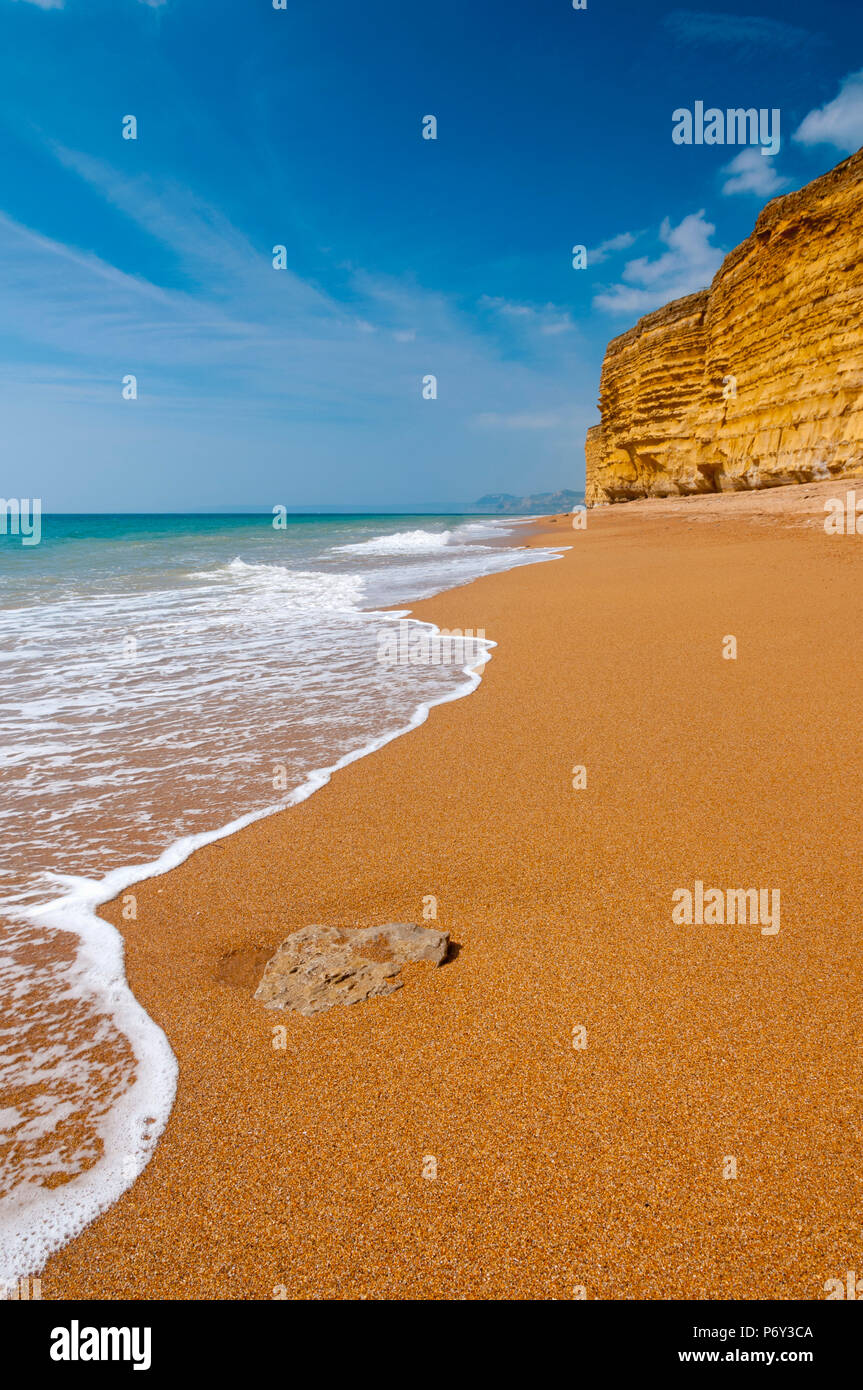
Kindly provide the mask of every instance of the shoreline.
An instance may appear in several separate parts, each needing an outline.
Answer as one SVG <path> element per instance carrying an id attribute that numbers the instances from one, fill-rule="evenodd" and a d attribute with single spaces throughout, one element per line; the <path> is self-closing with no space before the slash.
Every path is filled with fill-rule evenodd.
<path id="1" fill-rule="evenodd" d="M 461 680 L 452 690 L 433 699 L 418 701 L 407 723 L 376 736 L 327 765 L 312 769 L 285 800 L 246 812 L 213 829 L 179 837 L 149 861 L 117 866 L 98 879 L 58 873 L 54 876 L 71 890 L 8 915 L 6 920 L 71 937 L 78 943 L 78 965 L 107 988 L 105 1011 L 135 1056 L 137 1079 L 112 1104 L 106 1124 L 107 1135 L 125 1135 L 127 1146 L 125 1156 L 115 1141 L 111 1157 L 80 1173 L 68 1190 L 65 1184 L 41 1188 L 38 1225 L 28 1211 L 5 1218 L 0 1256 L 0 1283 L 11 1285 L 20 1278 L 36 1274 L 53 1254 L 75 1239 L 119 1200 L 146 1167 L 171 1113 L 176 1095 L 177 1063 L 168 1040 L 136 998 L 125 976 L 123 933 L 98 911 L 141 883 L 163 877 L 205 847 L 229 838 L 252 824 L 294 808 L 325 787 L 336 773 L 422 726 L 437 706 L 459 700 L 476 691 L 496 643 L 485 641 L 485 657 L 477 664 L 460 668 Z M 429 600 L 407 600 L 393 605 L 366 609 L 369 615 L 392 613 L 416 627 L 438 632 L 437 626 L 404 605 Z M 523 527 L 531 525 L 532 518 L 501 519 L 504 534 L 495 542 L 503 548 L 525 549 Z M 473 580 L 463 580 L 452 589 L 466 588 Z M 51 1236 L 37 1234 L 46 1227 Z M 550 550 L 547 559 L 559 558 Z"/>
<path id="2" fill-rule="evenodd" d="M 704 1057 L 693 1053 L 679 988 L 701 969 L 716 1000 L 740 1012 L 736 1042 L 746 1053 L 739 1102 L 755 1093 L 765 1105 L 788 1068 L 764 1065 L 770 1087 L 757 1085 L 759 1040 L 747 1007 L 765 990 L 759 933 L 723 928 L 692 953 L 664 907 L 673 888 L 698 876 L 698 866 L 646 873 L 668 848 L 649 833 L 658 803 L 676 828 L 677 859 L 700 852 L 705 874 L 730 882 L 770 882 L 722 827 L 692 844 L 692 793 L 668 798 L 661 775 L 676 764 L 716 775 L 714 750 L 682 727 L 690 763 L 659 720 L 639 720 L 625 694 L 628 679 L 655 714 L 706 686 L 714 723 L 744 760 L 753 736 L 727 692 L 729 665 L 697 648 L 695 685 L 678 648 L 698 640 L 697 594 L 725 632 L 749 623 L 768 646 L 776 623 L 765 602 L 789 603 L 775 571 L 787 550 L 817 595 L 831 578 L 830 613 L 850 630 L 831 644 L 830 661 L 847 678 L 855 616 L 854 542 L 782 527 L 771 535 L 726 512 L 731 527 L 686 527 L 652 503 L 590 511 L 584 534 L 546 519 L 519 540 L 527 545 L 569 544 L 559 564 L 522 566 L 413 603 L 410 616 L 443 627 L 482 628 L 499 647 L 471 701 L 460 701 L 347 768 L 312 798 L 208 845 L 162 877 L 141 884 L 137 924 L 122 924 L 115 901 L 100 913 L 124 932 L 130 988 L 168 1038 L 181 1066 L 176 1104 L 155 1155 L 132 1189 L 43 1269 L 43 1297 L 269 1298 L 279 1286 L 291 1297 L 571 1297 L 573 1284 L 595 1297 L 800 1297 L 807 1250 L 784 1165 L 773 1201 L 759 1202 L 769 1169 L 760 1126 L 748 1128 L 717 1073 L 714 1039 Z M 260 1010 L 247 990 L 217 977 L 230 953 L 258 953 L 308 921 L 347 925 L 419 919 L 425 894 L 438 896 L 438 921 L 460 948 L 441 970 L 410 967 L 397 994 L 310 1020 Z M 830 1219 L 817 1236 L 825 1277 L 853 1253 L 839 1192 L 852 1181 L 838 1150 L 831 1184 L 816 1176 L 798 1200 Z M 707 1154 L 693 1168 L 689 1127 L 729 1154 L 733 1119 L 757 1155 L 755 1184 L 706 1183 Z M 714 1082 L 713 1108 L 728 1112 L 724 1139 L 696 1086 L 678 1113 L 664 1088 L 669 1075 Z M 841 958 L 845 991 L 819 1001 L 842 1038 L 860 952 Z M 830 874 L 816 811 L 823 798 L 808 805 L 810 843 L 793 847 L 815 873 Z M 794 975 L 794 893 L 786 889 L 777 978 Z M 844 706 L 830 690 L 821 711 L 853 732 L 860 701 L 846 678 Z M 740 1267 L 742 1221 L 747 1221 L 746 1260 L 759 1253 L 777 1282 L 774 1294 Z M 765 589 L 749 593 L 728 566 L 727 541 Z M 750 844 L 770 844 L 769 825 L 749 795 Z M 852 830 L 847 789 L 828 827 Z M 572 1027 L 584 1023 L 597 1047 L 573 1052 Z M 588 763 L 588 791 L 572 791 L 570 767 Z M 703 1005 L 695 1010 L 696 1040 L 717 1026 Z M 789 850 L 773 848 L 773 881 L 781 882 Z M 422 1180 L 422 1155 L 438 1156 L 439 1179 Z M 273 1024 L 287 1026 L 287 1050 L 272 1049 Z M 819 1076 L 837 1079 L 833 1044 Z M 654 1036 L 653 1054 L 633 1051 L 633 1039 Z M 806 1109 L 808 1097 L 786 1090 L 787 1106 Z M 654 611 L 647 576 L 667 601 Z M 738 660 L 736 692 L 753 678 Z"/>

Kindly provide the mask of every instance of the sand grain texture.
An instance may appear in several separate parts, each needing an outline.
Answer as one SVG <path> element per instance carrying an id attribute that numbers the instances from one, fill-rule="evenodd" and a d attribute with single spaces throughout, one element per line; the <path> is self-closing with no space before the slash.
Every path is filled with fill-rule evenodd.
<path id="1" fill-rule="evenodd" d="M 151 1165 L 117 1205 L 46 1266 L 44 1298 L 270 1298 L 283 1285 L 289 1298 L 570 1298 L 577 1284 L 592 1298 L 823 1298 L 823 1282 L 861 1264 L 860 860 L 863 538 L 825 536 L 816 487 L 805 525 L 766 493 L 755 516 L 727 497 L 592 511 L 583 533 L 560 520 L 536 531 L 532 544 L 558 537 L 573 547 L 562 560 L 484 579 L 413 608 L 448 628 L 482 628 L 499 643 L 476 694 L 433 710 L 427 724 L 341 772 L 309 801 L 204 849 L 165 877 L 138 885 L 138 922 L 122 923 L 116 902 L 103 911 L 126 934 L 129 983 L 169 1038 L 181 1065 L 176 1107 Z M 422 920 L 422 898 L 432 893 L 457 952 L 440 968 L 410 968 L 398 993 L 310 1019 L 258 1007 L 239 965 L 233 983 L 217 975 L 228 951 L 253 962 L 309 921 L 347 927 Z M 768 939 L 755 927 L 674 927 L 670 895 L 694 882 L 781 888 L 782 932 Z M 737 636 L 739 660 L 721 660 L 722 638 Z M 573 765 L 587 766 L 587 790 L 572 790 Z M 286 1050 L 272 1048 L 273 1024 L 287 1028 Z M 737 1157 L 738 1179 L 722 1179 L 726 1155 Z M 573 1048 L 574 1027 L 587 1028 L 587 1048 Z M 437 1179 L 422 1177 L 427 1155 L 437 1158 Z"/>

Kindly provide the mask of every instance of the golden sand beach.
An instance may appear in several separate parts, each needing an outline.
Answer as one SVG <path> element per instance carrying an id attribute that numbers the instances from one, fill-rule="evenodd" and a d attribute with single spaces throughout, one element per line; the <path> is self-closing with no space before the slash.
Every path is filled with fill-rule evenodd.
<path id="1" fill-rule="evenodd" d="M 498 645 L 474 695 L 433 709 L 425 725 L 345 769 L 308 801 L 205 848 L 165 876 L 138 885 L 138 922 L 125 923 L 115 902 L 103 914 L 125 933 L 129 984 L 168 1037 L 180 1064 L 177 1102 L 154 1158 L 131 1190 L 42 1271 L 43 1298 L 550 1299 L 822 1298 L 825 1281 L 859 1266 L 863 1223 L 859 1038 L 863 969 L 860 891 L 863 694 L 863 539 L 824 534 L 823 498 L 845 493 L 836 482 L 751 494 L 644 503 L 592 511 L 582 532 L 563 518 L 538 524 L 527 543 L 570 545 L 562 560 L 511 570 L 415 605 L 413 613 L 449 628 L 483 628 Z M 251 996 L 265 959 L 288 933 L 310 923 L 356 926 L 417 921 L 429 894 L 456 947 L 443 967 L 409 966 L 398 993 L 310 1018 L 264 1010 Z M 781 929 L 672 923 L 672 894 L 694 884 L 781 889 Z M 722 657 L 727 635 L 737 637 L 737 660 Z M 585 767 L 587 787 L 573 788 L 575 766 Z M 273 1047 L 275 1025 L 286 1028 L 286 1047 Z"/>

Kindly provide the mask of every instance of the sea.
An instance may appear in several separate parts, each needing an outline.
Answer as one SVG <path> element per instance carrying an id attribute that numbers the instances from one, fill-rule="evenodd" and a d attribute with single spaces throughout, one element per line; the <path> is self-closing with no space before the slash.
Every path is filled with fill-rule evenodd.
<path id="1" fill-rule="evenodd" d="M 520 519 L 436 515 L 171 515 L 43 515 L 38 545 L 0 533 L 0 1135 L 0 1295 L 115 1201 L 144 1168 L 168 1119 L 176 1086 L 176 1063 L 167 1040 L 125 984 L 122 938 L 95 910 L 138 880 L 166 872 L 200 846 L 308 797 L 341 768 L 420 724 L 434 705 L 468 695 L 493 652 L 493 633 L 435 645 L 436 628 L 411 617 L 409 603 L 516 566 L 553 560 L 560 552 L 519 547 Z"/>

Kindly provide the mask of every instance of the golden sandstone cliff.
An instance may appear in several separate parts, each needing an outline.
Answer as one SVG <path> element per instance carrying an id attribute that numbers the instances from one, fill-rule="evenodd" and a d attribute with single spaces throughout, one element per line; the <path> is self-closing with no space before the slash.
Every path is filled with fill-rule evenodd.
<path id="1" fill-rule="evenodd" d="M 773 200 L 761 212 L 752 235 L 727 256 L 708 289 L 682 298 L 645 317 L 608 345 L 602 370 L 599 401 L 602 423 L 587 432 L 587 505 L 642 497 L 759 488 L 863 472 L 863 149 L 800 191 Z"/>

